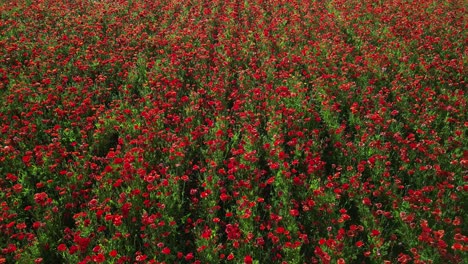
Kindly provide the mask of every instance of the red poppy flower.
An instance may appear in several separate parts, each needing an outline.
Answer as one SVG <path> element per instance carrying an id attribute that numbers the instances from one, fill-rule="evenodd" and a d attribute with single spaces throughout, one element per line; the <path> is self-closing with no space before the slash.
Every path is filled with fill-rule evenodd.
<path id="1" fill-rule="evenodd" d="M 166 255 L 168 255 L 172 252 L 171 251 L 168 247 L 167 247 L 163 248 L 163 250 L 161 252 Z"/>
<path id="2" fill-rule="evenodd" d="M 67 250 L 67 246 L 66 245 L 62 243 L 63 244 L 58 245 L 57 250 L 63 252 Z"/>

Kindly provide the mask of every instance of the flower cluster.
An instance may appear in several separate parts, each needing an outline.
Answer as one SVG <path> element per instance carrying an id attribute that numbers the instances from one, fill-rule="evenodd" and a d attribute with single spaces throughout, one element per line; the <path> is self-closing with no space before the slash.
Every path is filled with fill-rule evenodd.
<path id="1" fill-rule="evenodd" d="M 186 1 L 116 0 L 34 1 L 3 1 L 0 14 L 0 263 L 404 263 L 461 263 L 467 258 L 468 242 L 465 226 L 468 158 L 467 141 L 466 5 L 457 0 L 429 1 L 326 0 L 322 1 L 276 0 L 198 0 Z"/>

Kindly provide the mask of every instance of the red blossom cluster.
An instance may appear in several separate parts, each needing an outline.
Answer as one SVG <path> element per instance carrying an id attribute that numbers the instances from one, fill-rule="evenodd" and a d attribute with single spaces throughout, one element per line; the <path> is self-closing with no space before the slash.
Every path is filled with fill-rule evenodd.
<path id="1" fill-rule="evenodd" d="M 467 39 L 466 6 L 458 0 L 428 1 L 327 0 L 323 1 L 273 0 L 236 1 L 203 0 L 185 1 L 116 0 L 23 1 L 4 2 L 0 7 L 0 263 L 396 263 L 461 263 L 467 258 L 468 240 L 464 226 L 468 160 L 466 75 Z"/>

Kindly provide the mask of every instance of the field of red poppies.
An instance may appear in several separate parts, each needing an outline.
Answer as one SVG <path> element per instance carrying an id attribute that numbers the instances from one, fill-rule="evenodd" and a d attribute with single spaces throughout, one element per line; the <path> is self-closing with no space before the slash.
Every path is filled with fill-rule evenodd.
<path id="1" fill-rule="evenodd" d="M 186 1 L 164 0 L 0 0 L 0 263 L 398 263 L 461 263 L 468 258 L 468 227 L 466 220 L 468 182 L 468 117 L 467 113 L 468 53 L 468 6 L 464 0 L 323 0 L 196 0 Z"/>

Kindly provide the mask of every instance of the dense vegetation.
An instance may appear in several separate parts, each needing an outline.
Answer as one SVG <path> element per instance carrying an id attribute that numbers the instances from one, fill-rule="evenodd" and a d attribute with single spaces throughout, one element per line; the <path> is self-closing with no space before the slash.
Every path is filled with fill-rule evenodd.
<path id="1" fill-rule="evenodd" d="M 190 1 L 116 0 L 0 0 L 0 263 L 390 263 L 461 263 L 468 258 L 466 217 L 468 156 L 467 127 L 468 37 L 467 6 L 464 0 L 383 0 L 326 0 L 322 1 L 276 0 L 194 0 Z"/>

